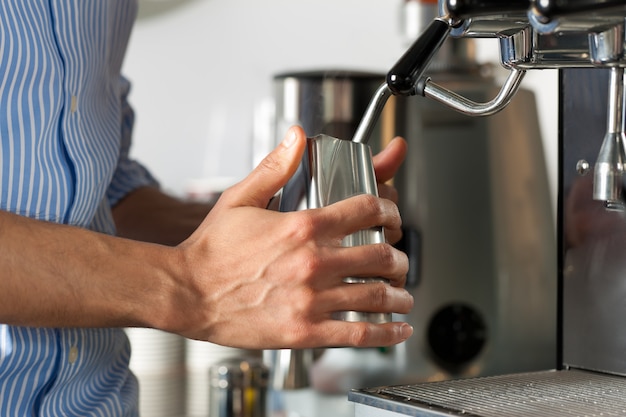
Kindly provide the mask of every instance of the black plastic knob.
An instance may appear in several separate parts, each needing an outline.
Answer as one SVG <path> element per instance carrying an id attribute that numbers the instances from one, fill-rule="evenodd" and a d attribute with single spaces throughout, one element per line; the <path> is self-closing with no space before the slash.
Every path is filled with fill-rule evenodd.
<path id="1" fill-rule="evenodd" d="M 459 372 L 480 354 L 487 340 L 487 328 L 485 322 L 480 314 L 475 308 L 463 303 L 455 303 L 443 307 L 434 315 L 429 324 L 427 338 L 434 359 L 445 369 L 452 373 Z"/>
<path id="2" fill-rule="evenodd" d="M 387 75 L 387 84 L 394 95 L 407 96 L 414 95 L 416 91 L 414 87 L 423 74 L 430 62 L 434 54 L 438 51 L 449 32 L 451 28 L 447 21 L 435 19 L 418 38 L 391 69 Z"/>

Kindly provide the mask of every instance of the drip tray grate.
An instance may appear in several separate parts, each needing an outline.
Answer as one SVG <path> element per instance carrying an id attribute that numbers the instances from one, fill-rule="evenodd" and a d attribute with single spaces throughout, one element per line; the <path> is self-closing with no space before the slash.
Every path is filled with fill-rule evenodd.
<path id="1" fill-rule="evenodd" d="M 353 391 L 349 397 L 351 401 L 413 416 L 442 415 L 455 415 L 493 417 L 524 416 L 552 417 L 563 416 L 626 416 L 626 377 L 580 371 L 568 371 L 548 371 L 426 383 L 411 385 L 383 387 Z"/>

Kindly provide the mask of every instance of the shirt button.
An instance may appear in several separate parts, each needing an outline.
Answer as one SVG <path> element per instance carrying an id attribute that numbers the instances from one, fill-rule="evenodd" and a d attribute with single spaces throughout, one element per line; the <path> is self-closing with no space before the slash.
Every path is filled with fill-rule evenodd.
<path id="1" fill-rule="evenodd" d="M 71 113 L 75 113 L 77 109 L 77 97 L 74 95 L 73 94 L 71 98 L 71 102 L 70 109 Z"/>
<path id="2" fill-rule="evenodd" d="M 76 346 L 72 346 L 70 349 L 68 357 L 68 360 L 70 364 L 74 364 L 76 361 L 78 357 L 78 349 Z"/>

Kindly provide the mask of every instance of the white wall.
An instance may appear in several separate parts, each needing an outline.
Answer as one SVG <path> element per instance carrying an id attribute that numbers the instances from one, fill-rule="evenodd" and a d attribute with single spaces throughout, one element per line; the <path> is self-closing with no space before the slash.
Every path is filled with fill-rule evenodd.
<path id="1" fill-rule="evenodd" d="M 401 0 L 140 0 L 141 14 L 132 36 L 124 71 L 133 83 L 132 101 L 137 113 L 134 156 L 142 160 L 157 176 L 168 190 L 181 195 L 189 179 L 220 176 L 242 178 L 251 168 L 252 112 L 265 99 L 272 97 L 271 81 L 274 74 L 288 70 L 331 68 L 353 69 L 386 72 L 404 51 L 405 46 L 399 25 Z M 539 111 L 545 114 L 542 127 L 551 174 L 552 189 L 556 192 L 556 129 L 557 111 L 555 70 L 530 73 L 523 85 L 537 91 Z M 496 62 L 498 45 L 489 39 L 487 46 L 479 48 L 479 59 Z M 149 15 L 150 10 L 178 4 L 165 13 Z"/>

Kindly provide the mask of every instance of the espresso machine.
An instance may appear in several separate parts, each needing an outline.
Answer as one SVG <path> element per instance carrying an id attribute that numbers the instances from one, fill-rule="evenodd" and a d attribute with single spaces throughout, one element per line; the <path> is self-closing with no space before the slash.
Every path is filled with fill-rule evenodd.
<path id="1" fill-rule="evenodd" d="M 626 5 L 623 0 L 479 0 L 439 0 L 437 16 L 387 76 L 388 95 L 421 95 L 424 100 L 434 100 L 469 117 L 495 117 L 513 102 L 526 71 L 547 69 L 559 72 L 559 198 L 557 210 L 558 255 L 555 259 L 557 292 L 549 302 L 557 314 L 555 362 L 543 370 L 505 373 L 475 378 L 454 378 L 442 381 L 401 384 L 355 389 L 349 393 L 357 417 L 424 416 L 468 415 L 477 416 L 573 416 L 626 415 L 626 255 L 626 206 L 624 200 L 624 180 L 626 157 L 624 70 L 626 66 Z M 502 65 L 511 72 L 497 95 L 490 101 L 478 102 L 438 83 L 435 75 L 426 74 L 426 69 L 445 39 L 454 38 L 498 38 Z M 523 113 L 517 120 L 523 124 Z"/>
<path id="2" fill-rule="evenodd" d="M 551 368 L 556 361 L 556 308 L 552 302 L 556 297 L 556 233 L 534 93 L 512 82 L 517 92 L 506 107 L 490 117 L 469 117 L 437 101 L 410 94 L 397 94 L 388 89 L 385 74 L 333 68 L 281 73 L 275 76 L 276 120 L 277 135 L 292 124 L 300 124 L 309 137 L 324 134 L 356 142 L 367 142 L 375 153 L 397 134 L 407 139 L 409 152 L 394 180 L 404 227 L 404 239 L 397 245 L 408 254 L 410 266 L 406 286 L 416 300 L 412 313 L 400 318 L 415 327 L 412 338 L 395 347 L 366 349 L 337 348 L 320 351 L 267 351 L 263 353 L 271 370 L 271 386 L 276 390 L 313 389 L 320 392 L 345 394 L 353 388 L 469 377 Z M 447 37 L 424 65 L 426 74 L 437 81 L 437 85 L 483 103 L 499 93 L 500 87 L 492 64 L 478 64 L 474 39 Z M 408 0 L 404 3 L 405 37 L 426 27 L 439 14 L 436 1 Z"/>

